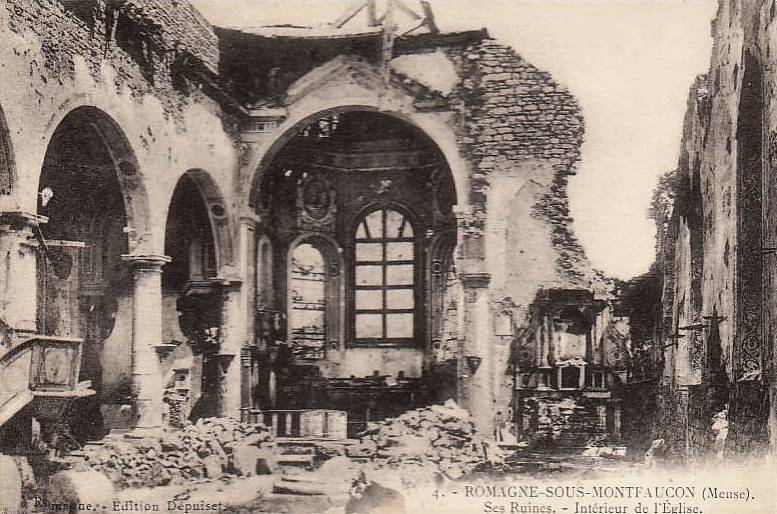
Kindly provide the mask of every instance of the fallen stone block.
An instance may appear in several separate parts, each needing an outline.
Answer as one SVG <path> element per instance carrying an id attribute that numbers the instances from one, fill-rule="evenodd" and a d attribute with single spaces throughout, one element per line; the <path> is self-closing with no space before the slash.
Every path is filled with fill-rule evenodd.
<path id="1" fill-rule="evenodd" d="M 114 492 L 113 483 L 103 474 L 93 470 L 66 470 L 57 473 L 50 478 L 46 490 L 45 499 L 48 504 L 69 505 L 89 504 L 96 505 L 110 505 Z"/>
<path id="2" fill-rule="evenodd" d="M 211 455 L 204 458 L 203 463 L 206 478 L 216 478 L 222 475 L 223 471 L 221 459 L 215 455 Z"/>
<path id="3" fill-rule="evenodd" d="M 257 462 L 260 456 L 260 450 L 256 446 L 240 444 L 232 446 L 232 451 L 230 468 L 232 472 L 239 476 L 250 476 L 256 474 Z"/>
<path id="4" fill-rule="evenodd" d="M 259 447 L 259 456 L 256 465 L 256 474 L 261 475 L 272 474 L 276 472 L 278 466 L 274 444 L 264 444 Z"/>
<path id="5" fill-rule="evenodd" d="M 404 514 L 407 512 L 405 506 L 405 497 L 398 491 L 383 486 L 375 482 L 370 482 L 358 492 L 351 497 L 346 505 L 345 510 L 346 514 L 368 513 L 377 514 Z"/>
<path id="6" fill-rule="evenodd" d="M 0 481 L 0 512 L 22 512 L 22 476 L 13 458 L 9 456 L 0 455 L 0 477 L 3 477 Z"/>

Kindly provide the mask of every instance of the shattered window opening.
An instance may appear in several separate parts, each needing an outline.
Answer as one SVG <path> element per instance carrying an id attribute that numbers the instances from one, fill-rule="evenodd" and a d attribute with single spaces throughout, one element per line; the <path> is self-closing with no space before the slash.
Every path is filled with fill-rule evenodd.
<path id="1" fill-rule="evenodd" d="M 297 246 L 292 255 L 292 262 L 290 282 L 290 299 L 291 303 L 290 320 L 291 343 L 292 355 L 297 358 L 304 359 L 320 359 L 325 357 L 326 331 L 326 263 L 322 252 L 310 243 L 304 243 Z"/>

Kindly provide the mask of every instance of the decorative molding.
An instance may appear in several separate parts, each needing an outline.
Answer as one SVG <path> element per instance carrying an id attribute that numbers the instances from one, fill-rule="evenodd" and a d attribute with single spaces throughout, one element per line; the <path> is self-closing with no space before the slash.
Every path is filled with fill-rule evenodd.
<path id="1" fill-rule="evenodd" d="M 123 254 L 121 257 L 123 261 L 128 263 L 132 266 L 134 270 L 143 271 L 161 272 L 164 265 L 172 261 L 171 257 L 162 255 L 146 254 Z"/>
<path id="2" fill-rule="evenodd" d="M 475 289 L 478 288 L 486 288 L 489 286 L 491 279 L 491 274 L 487 272 L 464 272 L 460 277 L 463 287 Z"/>
<path id="3" fill-rule="evenodd" d="M 313 231 L 334 232 L 336 223 L 337 206 L 336 201 L 336 191 L 329 181 L 321 175 L 310 173 L 299 181 L 297 185 L 296 205 L 297 209 L 297 220 L 299 228 Z"/>

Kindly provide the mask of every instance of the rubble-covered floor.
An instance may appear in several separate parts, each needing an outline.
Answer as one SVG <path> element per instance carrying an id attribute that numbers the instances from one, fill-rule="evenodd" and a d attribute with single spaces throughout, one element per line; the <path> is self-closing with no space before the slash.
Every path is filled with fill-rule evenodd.
<path id="1" fill-rule="evenodd" d="M 134 434 L 117 434 L 70 455 L 72 488 L 79 500 L 108 506 L 107 511 L 146 509 L 146 505 L 158 505 L 162 512 L 196 511 L 198 507 L 218 505 L 218 510 L 235 513 L 260 512 L 362 512 L 382 506 L 400 513 L 435 491 L 477 481 L 499 481 L 518 476 L 542 480 L 577 480 L 600 479 L 637 471 L 642 465 L 625 457 L 625 448 L 601 447 L 560 450 L 531 449 L 521 444 L 499 448 L 478 433 L 469 413 L 452 402 L 412 410 L 394 418 L 370 424 L 358 439 L 343 440 L 272 438 L 264 425 L 248 425 L 229 418 L 207 418 L 181 429 L 138 437 Z M 79 485 L 78 481 L 91 481 L 97 470 L 110 485 L 97 493 Z M 54 498 L 50 501 L 62 501 L 67 498 Z M 115 490 L 106 492 L 112 483 Z"/>

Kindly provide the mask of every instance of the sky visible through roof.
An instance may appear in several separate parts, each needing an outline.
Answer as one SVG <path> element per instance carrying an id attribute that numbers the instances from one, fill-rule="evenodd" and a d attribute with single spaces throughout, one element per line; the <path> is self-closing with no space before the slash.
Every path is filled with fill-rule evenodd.
<path id="1" fill-rule="evenodd" d="M 646 215 L 657 176 L 676 167 L 688 92 L 694 77 L 708 69 L 711 48 L 710 23 L 718 3 L 712 0 L 430 0 L 441 31 L 487 28 L 491 36 L 509 45 L 532 64 L 551 73 L 557 81 L 566 85 L 582 106 L 586 124 L 586 133 L 578 175 L 570 179 L 570 202 L 575 231 L 594 266 L 613 276 L 625 279 L 646 272 L 654 258 L 654 224 Z M 230 27 L 245 27 L 278 24 L 315 25 L 333 21 L 351 4 L 351 0 L 191 0 L 212 24 Z M 405 0 L 407 4 L 417 9 L 417 0 Z"/>

